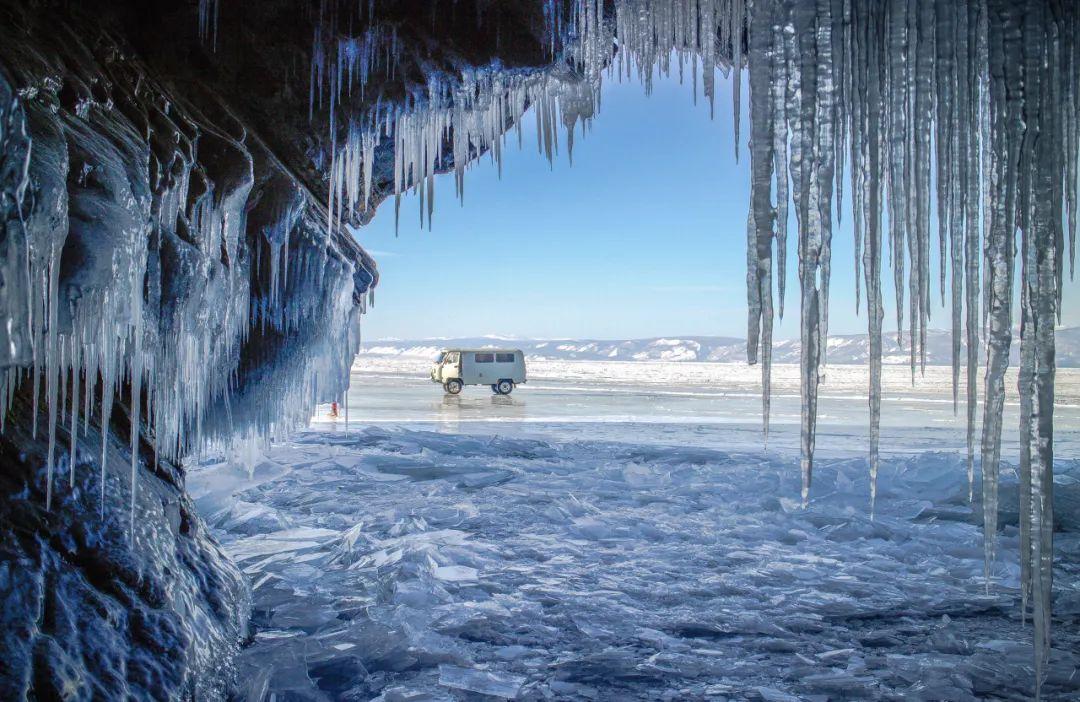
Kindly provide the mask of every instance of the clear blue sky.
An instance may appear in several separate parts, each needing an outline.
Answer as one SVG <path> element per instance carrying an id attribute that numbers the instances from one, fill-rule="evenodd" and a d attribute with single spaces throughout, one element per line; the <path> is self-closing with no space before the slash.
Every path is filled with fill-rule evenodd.
<path id="1" fill-rule="evenodd" d="M 452 174 L 436 178 L 436 213 L 431 230 L 421 229 L 418 197 L 403 197 L 400 230 L 395 237 L 393 202 L 384 203 L 371 224 L 357 231 L 357 239 L 376 257 L 381 275 L 375 306 L 363 321 L 365 339 L 500 335 L 528 338 L 630 338 L 685 335 L 746 336 L 746 218 L 749 195 L 747 87 L 743 86 L 742 140 L 739 163 L 735 163 L 730 80 L 719 76 L 715 118 L 699 92 L 695 106 L 691 86 L 673 77 L 657 79 L 651 96 L 636 82 L 605 81 L 600 112 L 586 135 L 576 134 L 572 166 L 565 156 L 565 134 L 560 134 L 560 155 L 551 166 L 536 148 L 533 112 L 525 116 L 523 149 L 512 138 L 503 158 L 502 178 L 487 156 L 467 171 L 463 206 L 455 198 Z M 855 316 L 852 236 L 847 196 L 843 224 L 834 234 L 830 332 L 864 333 L 865 316 Z M 776 338 L 798 336 L 798 293 L 795 222 L 789 228 L 787 311 Z M 1065 324 L 1080 324 L 1080 286 L 1068 282 L 1065 294 Z M 894 329 L 891 274 L 885 269 L 886 329 Z M 946 327 L 949 315 L 936 300 L 931 326 Z M 932 272 L 936 292 L 937 260 L 935 222 Z"/>

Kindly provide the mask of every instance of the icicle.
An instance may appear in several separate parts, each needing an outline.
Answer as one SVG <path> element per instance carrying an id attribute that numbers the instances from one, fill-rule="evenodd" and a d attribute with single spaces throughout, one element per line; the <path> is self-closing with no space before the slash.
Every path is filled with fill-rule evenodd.
<path id="1" fill-rule="evenodd" d="M 747 354 L 749 363 L 762 362 L 762 406 L 763 436 L 768 438 L 771 391 L 771 367 L 773 319 L 772 280 L 773 226 L 776 219 L 776 212 L 772 203 L 772 188 L 774 161 L 774 121 L 770 118 L 774 101 L 773 91 L 778 79 L 777 67 L 781 62 L 782 49 L 773 42 L 778 35 L 773 29 L 779 19 L 773 15 L 780 7 L 771 3 L 755 3 L 751 6 L 750 29 L 750 95 L 751 135 L 749 146 L 751 161 L 752 187 L 747 229 L 747 283 L 748 329 Z"/>
<path id="2" fill-rule="evenodd" d="M 815 97 L 815 151 L 819 155 L 810 181 L 815 189 L 817 213 L 810 212 L 811 221 L 820 231 L 819 271 L 817 277 L 819 292 L 819 344 L 819 362 L 822 369 L 827 361 L 829 316 L 829 294 L 831 274 L 832 209 L 835 160 L 834 119 L 836 114 L 832 32 L 833 28 L 831 0 L 818 0 L 817 11 L 817 22 L 814 33 L 818 56 Z"/>
<path id="3" fill-rule="evenodd" d="M 58 415 L 57 420 L 58 425 L 62 423 L 67 410 L 67 348 L 63 338 L 64 337 L 60 337 L 57 344 L 59 353 L 58 370 L 60 385 L 57 410 Z"/>
<path id="4" fill-rule="evenodd" d="M 100 362 L 99 366 L 101 370 L 101 431 L 102 449 L 100 471 L 100 504 L 101 516 L 104 517 L 104 511 L 106 491 L 106 473 L 109 437 L 112 410 L 115 362 L 112 354 L 115 342 L 108 327 L 107 315 L 103 314 L 101 318 L 101 343 Z M 104 296 L 104 309 L 109 309 L 109 294 L 107 290 Z"/>
<path id="5" fill-rule="evenodd" d="M 1019 59 L 1022 54 L 1019 31 L 1005 31 L 1005 27 L 1019 27 L 1022 8 L 995 7 L 994 11 L 1001 14 L 1001 24 L 991 22 L 991 28 L 1001 31 L 1002 37 L 990 40 L 990 85 L 992 178 L 998 186 L 990 192 L 990 228 L 986 234 L 988 331 L 982 445 L 983 510 L 984 536 L 984 576 L 989 590 L 992 564 L 995 558 L 998 502 L 998 478 L 1005 376 L 1011 343 L 1014 242 L 1018 179 L 1016 170 L 1019 159 L 1023 97 L 1017 87 L 1021 84 L 1023 67 Z"/>
<path id="6" fill-rule="evenodd" d="M 1010 59 L 1018 58 L 1009 49 L 1022 50 L 1022 120 L 1013 123 L 1024 139 L 1016 182 L 1023 253 L 1021 275 L 1021 490 L 1031 491 L 1021 499 L 1022 545 L 1021 566 L 1026 562 L 1033 608 L 1035 663 L 1035 697 L 1040 698 L 1050 653 L 1053 564 L 1053 432 L 1055 356 L 1054 328 L 1058 321 L 1064 245 L 1063 211 L 1067 208 L 1060 177 L 1067 169 L 1061 147 L 1061 123 L 1057 113 L 1067 92 L 1059 78 L 1062 60 L 1058 48 L 1061 26 L 1057 18 L 1051 21 L 1044 3 L 1032 0 L 1022 7 L 1020 45 L 1012 45 L 1012 17 L 1006 17 L 1005 55 Z M 1010 98 L 1017 93 L 1010 84 Z M 1076 159 L 1075 152 L 1066 157 Z"/>
<path id="7" fill-rule="evenodd" d="M 732 30 L 731 39 L 733 47 L 733 60 L 732 83 L 733 107 L 734 150 L 736 163 L 739 158 L 741 112 L 740 98 L 741 94 L 743 51 L 743 31 L 745 24 L 745 0 L 730 0 L 732 7 Z"/>
<path id="8" fill-rule="evenodd" d="M 889 246 L 894 281 L 896 314 L 896 336 L 898 345 L 903 346 L 904 276 L 905 267 L 904 246 L 907 240 L 907 207 L 903 195 L 912 191 L 908 182 L 908 162 L 906 144 L 909 87 L 908 83 L 907 8 L 905 3 L 896 2 L 886 5 L 887 16 L 883 18 L 887 60 L 884 69 L 884 85 L 882 99 L 887 100 L 883 138 L 885 142 L 884 163 L 889 165 L 883 167 L 886 181 Z"/>
<path id="9" fill-rule="evenodd" d="M 141 405 L 143 366 L 143 298 L 142 293 L 145 262 L 145 258 L 140 265 L 136 265 L 132 275 L 132 289 L 135 293 L 132 298 L 132 333 L 134 342 L 130 360 L 131 376 L 131 403 L 130 426 L 131 441 L 130 532 L 132 540 L 134 540 L 138 474 L 142 418 Z"/>
<path id="10" fill-rule="evenodd" d="M 832 17 L 834 25 L 831 33 L 834 67 L 836 99 L 834 101 L 834 127 L 835 141 L 833 147 L 835 166 L 835 189 L 837 222 L 842 222 L 845 160 L 845 150 L 850 119 L 847 101 L 851 91 L 850 53 L 852 42 L 850 30 L 851 18 L 850 0 L 832 0 Z M 856 313 L 859 308 L 860 280 L 860 252 L 856 246 L 855 263 Z"/>
<path id="11" fill-rule="evenodd" d="M 920 372 L 925 374 L 926 358 L 926 337 L 930 316 L 931 291 L 930 256 L 930 187 L 931 159 L 930 138 L 932 130 L 934 59 L 935 41 L 934 0 L 918 0 L 917 11 L 913 18 L 916 25 L 915 61 L 913 115 L 912 129 L 914 133 L 911 165 L 914 172 L 915 195 L 913 216 L 914 238 L 918 247 L 918 275 L 917 279 L 918 297 L 917 313 L 918 323 L 917 347 Z M 912 276 L 916 269 L 913 265 Z"/>
<path id="12" fill-rule="evenodd" d="M 778 313 L 782 320 L 784 312 L 787 275 L 787 241 L 789 196 L 787 102 L 793 92 L 788 76 L 791 70 L 790 63 L 795 58 L 788 53 L 788 44 L 782 39 L 788 23 L 785 10 L 778 8 L 776 17 L 770 29 L 777 38 L 772 65 L 774 79 L 771 87 L 772 97 L 772 132 L 774 161 L 772 168 L 776 183 L 776 242 Z"/>
<path id="13" fill-rule="evenodd" d="M 973 3 L 967 7 L 966 46 L 967 66 L 959 72 L 960 79 L 958 84 L 959 104 L 966 108 L 965 151 L 957 160 L 962 169 L 966 169 L 966 181 L 961 185 L 965 202 L 964 251 L 965 322 L 966 360 L 966 431 L 969 502 L 974 498 L 975 431 L 977 408 L 977 379 L 979 336 L 979 309 L 980 223 L 979 219 L 981 174 L 978 165 L 985 151 L 979 147 L 989 141 L 988 135 L 981 131 L 983 101 L 977 98 L 982 70 L 988 65 L 981 61 L 980 48 L 983 13 L 981 4 Z"/>
<path id="14" fill-rule="evenodd" d="M 883 66 L 879 58 L 885 50 L 887 18 L 883 7 L 845 2 L 843 18 L 850 44 L 845 61 L 848 71 L 844 111 L 849 112 L 852 183 L 853 226 L 856 239 L 856 250 L 861 252 L 861 270 L 865 279 L 870 371 L 868 398 L 870 412 L 869 457 L 871 518 L 874 512 L 879 458 L 878 453 L 880 429 L 882 330 L 884 315 L 881 290 L 882 236 L 881 212 L 885 203 L 882 174 L 889 174 L 883 159 L 886 152 L 888 119 L 884 111 L 887 105 L 883 95 L 888 85 L 888 66 Z"/>
<path id="15" fill-rule="evenodd" d="M 216 52 L 217 44 L 219 5 L 220 0 L 199 0 L 199 6 L 198 10 L 199 20 L 199 36 L 202 41 L 210 43 L 213 48 Z"/>
<path id="16" fill-rule="evenodd" d="M 48 414 L 47 484 L 46 509 L 51 509 L 58 406 L 58 392 L 57 383 L 63 361 L 59 358 L 60 348 L 58 330 L 58 291 L 60 260 L 60 247 L 54 243 L 48 266 L 48 285 L 46 289 L 46 303 L 48 318 L 47 347 L 45 351 L 46 365 L 46 386 Z"/>
<path id="17" fill-rule="evenodd" d="M 88 347 L 86 351 L 86 358 L 84 362 L 84 373 L 86 380 L 86 385 L 84 395 L 83 418 L 83 435 L 89 434 L 89 426 L 90 416 L 93 410 L 93 393 L 97 371 L 97 367 L 94 362 L 93 349 Z"/>
<path id="18" fill-rule="evenodd" d="M 69 487 L 74 490 L 75 482 L 76 450 L 78 431 L 80 388 L 82 341 L 76 332 L 72 336 L 72 353 L 71 364 L 72 383 L 70 433 L 69 472 Z"/>
<path id="19" fill-rule="evenodd" d="M 938 3 L 936 7 L 935 54 L 936 101 L 935 132 L 936 191 L 940 257 L 940 283 L 942 302 L 944 306 L 947 274 L 946 255 L 947 250 L 951 274 L 951 350 L 953 414 L 959 411 L 959 395 L 963 278 L 960 274 L 963 264 L 963 250 L 962 235 L 963 213 L 961 197 L 957 186 L 960 179 L 958 158 L 960 130 L 960 121 L 957 116 L 956 94 L 958 85 L 958 70 L 956 56 L 961 56 L 967 38 L 959 38 L 958 15 L 967 10 L 954 4 Z"/>

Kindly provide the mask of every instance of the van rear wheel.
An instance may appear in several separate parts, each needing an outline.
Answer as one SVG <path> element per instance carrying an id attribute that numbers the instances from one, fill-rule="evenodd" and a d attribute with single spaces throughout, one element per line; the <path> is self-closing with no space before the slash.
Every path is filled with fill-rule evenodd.
<path id="1" fill-rule="evenodd" d="M 496 393 L 503 395 L 508 395 L 512 392 L 514 385 L 510 380 L 500 380 L 494 387 Z"/>
<path id="2" fill-rule="evenodd" d="M 450 379 L 444 385 L 444 389 L 448 394 L 455 395 L 459 394 L 462 390 L 463 386 L 461 381 L 457 379 Z"/>

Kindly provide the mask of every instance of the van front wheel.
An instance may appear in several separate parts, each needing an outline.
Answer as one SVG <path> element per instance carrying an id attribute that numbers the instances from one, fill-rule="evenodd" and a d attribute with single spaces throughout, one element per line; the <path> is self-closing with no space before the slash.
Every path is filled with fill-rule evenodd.
<path id="1" fill-rule="evenodd" d="M 513 383 L 509 380 L 500 380 L 494 387 L 496 393 L 503 395 L 508 395 L 512 392 L 513 388 Z"/>
<path id="2" fill-rule="evenodd" d="M 451 395 L 458 395 L 462 390 L 463 386 L 460 380 L 456 379 L 451 379 L 444 384 L 444 390 Z"/>

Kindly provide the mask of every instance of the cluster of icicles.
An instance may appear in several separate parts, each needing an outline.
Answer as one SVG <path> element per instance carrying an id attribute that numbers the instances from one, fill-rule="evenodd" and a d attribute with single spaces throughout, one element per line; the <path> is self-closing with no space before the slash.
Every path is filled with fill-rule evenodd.
<path id="1" fill-rule="evenodd" d="M 27 339 L 12 339 L 11 349 L 30 349 L 29 370 L 10 364 L 0 379 L 0 431 L 14 392 L 25 374 L 33 385 L 33 406 L 38 408 L 43 397 L 48 419 L 47 507 L 51 508 L 58 451 L 56 438 L 58 425 L 67 424 L 70 441 L 67 473 L 74 488 L 78 434 L 88 434 L 91 415 L 100 409 L 102 437 L 100 466 L 102 506 L 104 510 L 109 426 L 114 399 L 126 378 L 131 387 L 131 416 L 149 418 L 156 452 L 175 459 L 193 443 L 185 431 L 199 433 L 206 402 L 224 392 L 230 378 L 214 370 L 233 353 L 247 330 L 247 280 L 230 272 L 227 282 L 230 291 L 212 320 L 199 329 L 191 318 L 179 316 L 175 337 L 166 344 L 153 343 L 157 333 L 144 325 L 144 288 L 153 230 L 172 229 L 183 214 L 206 252 L 224 251 L 234 258 L 243 224 L 242 212 L 246 189 L 238 197 L 220 198 L 210 188 L 188 214 L 182 211 L 193 181 L 193 160 L 177 152 L 175 163 L 162 164 L 156 198 L 148 190 L 132 188 L 121 174 L 103 170 L 96 177 L 121 193 L 117 208 L 104 214 L 117 240 L 102 243 L 109 256 L 110 279 L 86 288 L 70 309 L 61 309 L 60 268 L 68 229 L 22 218 L 22 211 L 32 211 L 30 203 L 23 201 L 33 159 L 47 161 L 52 155 L 46 142 L 34 143 L 27 132 L 23 106 L 17 98 L 6 107 L 3 153 L 10 161 L 22 160 L 23 185 L 3 191 L 23 194 L 12 199 L 14 219 L 24 226 L 11 228 L 7 264 L 21 269 L 6 275 L 7 317 L 15 329 L 26 319 Z M 50 202 L 54 221 L 65 222 L 68 216 L 68 195 L 59 188 L 39 194 L 39 201 Z M 131 432 L 132 517 L 134 521 L 134 492 L 139 456 L 139 432 Z M 76 180 L 81 188 L 94 169 L 88 165 Z M 32 434 L 37 437 L 39 412 L 33 412 Z M 145 381 L 147 407 L 141 406 Z"/>
<path id="2" fill-rule="evenodd" d="M 561 114 L 571 144 L 577 121 L 587 122 L 596 109 L 602 72 L 639 77 L 648 87 L 653 69 L 702 65 L 709 102 L 714 66 L 731 72 L 738 156 L 741 68 L 749 67 L 752 192 L 748 223 L 749 360 L 762 366 L 764 430 L 768 433 L 772 336 L 775 313 L 783 314 L 789 208 L 797 228 L 802 362 L 801 463 L 804 501 L 808 500 L 813 466 L 818 386 L 826 362 L 832 221 L 841 217 L 845 174 L 850 174 L 855 238 L 856 308 L 864 301 L 870 340 L 870 433 L 871 510 L 876 493 L 881 395 L 884 255 L 895 285 L 897 334 L 901 344 L 906 316 L 912 373 L 923 366 L 932 295 L 950 300 L 954 406 L 966 411 L 969 489 L 973 494 L 976 450 L 980 450 L 987 583 L 995 553 L 1004 381 L 1014 325 L 1019 320 L 1021 424 L 1020 485 L 1023 612 L 1033 606 L 1038 686 L 1044 676 L 1049 648 L 1052 548 L 1054 326 L 1059 317 L 1065 256 L 1071 273 L 1077 215 L 1078 116 L 1080 112 L 1080 10 L 1072 3 L 1002 0 L 620 0 L 607 16 L 600 0 L 544 1 L 555 67 L 544 71 L 507 73 L 497 67 L 445 81 L 436 76 L 412 104 L 349 126 L 344 144 L 335 143 L 330 171 L 330 209 L 339 220 L 343 209 L 369 205 L 374 147 L 384 138 L 394 139 L 394 193 L 419 192 L 429 221 L 434 202 L 433 177 L 443 162 L 444 143 L 452 144 L 458 194 L 462 195 L 462 171 L 473 156 L 487 150 L 497 162 L 508 130 L 530 106 L 537 106 L 538 148 L 550 158 L 557 146 L 556 121 Z M 985 338 L 982 435 L 976 439 L 980 337 Z M 931 250 L 936 237 L 941 278 L 931 281 Z M 1011 309 L 1019 264 L 1020 310 Z M 339 79 L 329 87 L 339 92 L 350 87 Z"/>
<path id="3" fill-rule="evenodd" d="M 773 310 L 771 270 L 775 250 L 781 310 L 788 200 L 794 203 L 798 235 L 802 356 L 802 461 L 804 501 L 810 485 L 814 451 L 817 389 L 827 346 L 830 246 L 834 198 L 838 218 L 845 169 L 852 177 L 856 277 L 864 276 L 870 348 L 870 470 L 876 477 L 881 396 L 882 258 L 886 239 L 896 292 L 898 338 L 903 328 L 906 285 L 911 369 L 924 364 L 931 295 L 950 298 L 954 405 L 959 407 L 961 369 L 964 365 L 969 484 L 973 490 L 979 333 L 986 341 L 981 450 L 986 577 L 995 556 L 1004 383 L 1015 316 L 1020 321 L 1020 552 L 1023 614 L 1033 605 L 1038 689 L 1045 672 L 1051 637 L 1054 328 L 1059 319 L 1067 233 L 1071 272 L 1076 223 L 1078 134 L 1080 111 L 1080 10 L 1073 4 L 1009 0 L 901 2 L 755 2 L 749 10 L 747 39 L 750 77 L 752 198 L 748 232 L 751 358 L 762 355 L 767 427 L 769 359 Z M 936 203 L 941 278 L 930 277 L 932 203 Z M 1012 311 L 1017 233 L 1020 239 L 1020 314 Z"/>
<path id="4" fill-rule="evenodd" d="M 568 127 L 568 151 L 572 153 L 573 122 L 591 116 L 595 106 L 592 88 L 580 92 L 584 99 L 572 106 L 565 98 L 581 80 L 567 72 L 550 71 L 510 73 L 486 69 L 465 74 L 452 83 L 433 76 L 427 94 L 419 101 L 373 111 L 366 124 L 350 121 L 344 142 L 333 142 L 329 167 L 328 227 L 340 226 L 349 213 L 367 210 L 371 204 L 375 151 L 386 139 L 392 140 L 394 153 L 393 178 L 396 212 L 402 195 L 411 189 L 421 198 L 421 224 L 430 223 L 434 207 L 434 177 L 452 161 L 455 171 L 456 195 L 463 199 L 465 166 L 485 151 L 499 164 L 508 126 L 516 125 L 519 145 L 523 138 L 520 128 L 521 118 L 532 105 L 538 110 L 537 137 L 540 150 L 550 159 L 558 152 L 558 116 Z"/>
<path id="5" fill-rule="evenodd" d="M 153 455 L 176 461 L 198 451 L 260 447 L 308 422 L 317 402 L 343 394 L 359 338 L 359 320 L 368 303 L 354 304 L 352 270 L 343 263 L 332 269 L 323 245 L 298 246 L 301 255 L 289 261 L 290 240 L 298 235 L 308 198 L 293 187 L 249 251 L 245 236 L 252 184 L 249 155 L 238 179 L 210 181 L 198 150 L 223 149 L 226 137 L 207 131 L 190 140 L 184 135 L 200 131 L 167 104 L 153 115 L 158 133 L 175 137 L 153 140 L 149 166 L 143 173 L 123 159 L 141 151 L 136 130 L 117 128 L 119 147 L 86 128 L 81 147 L 94 157 L 68 185 L 67 145 L 46 131 L 35 141 L 28 130 L 30 106 L 17 95 L 0 102 L 0 215 L 8 225 L 0 269 L 5 284 L 0 313 L 7 322 L 0 333 L 4 365 L 0 373 L 0 432 L 20 383 L 32 383 L 32 436 L 47 436 L 46 507 L 51 509 L 59 488 L 54 477 L 65 460 L 71 489 L 75 488 L 79 441 L 91 435 L 90 418 L 97 416 L 100 427 L 100 505 L 105 510 L 112 407 L 125 384 L 130 390 L 129 415 L 146 430 L 130 432 L 130 522 L 134 534 L 141 438 L 152 442 Z M 305 341 L 276 354 L 254 401 L 237 402 L 237 358 L 254 328 L 293 337 L 314 319 L 320 332 L 304 329 Z M 147 310 L 147 289 L 161 284 L 161 240 L 182 231 L 195 248 L 179 252 L 171 279 L 187 286 L 158 310 Z M 88 228 L 95 236 L 93 265 L 80 281 L 79 295 L 68 301 L 61 277 L 61 253 Z M 264 247 L 270 258 L 268 291 L 253 296 L 249 278 L 251 265 L 260 270 Z M 88 200 L 96 218 L 85 217 L 86 205 L 69 225 L 69 203 Z M 58 431 L 66 427 L 71 444 L 59 446 Z M 126 119 L 115 109 L 100 120 Z M 315 281 L 326 289 L 303 290 Z M 32 174 L 37 192 L 29 197 Z M 43 413 L 48 426 L 38 426 Z"/>

